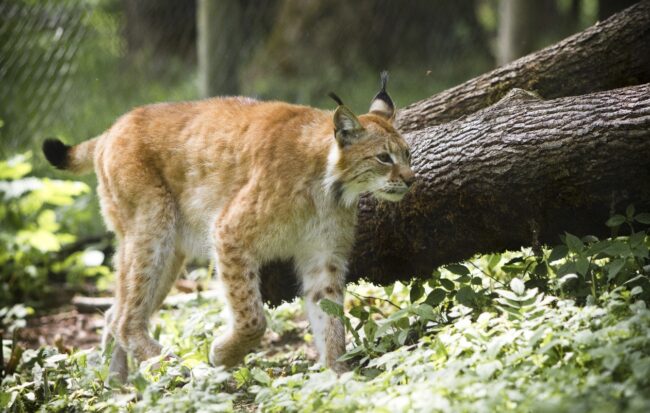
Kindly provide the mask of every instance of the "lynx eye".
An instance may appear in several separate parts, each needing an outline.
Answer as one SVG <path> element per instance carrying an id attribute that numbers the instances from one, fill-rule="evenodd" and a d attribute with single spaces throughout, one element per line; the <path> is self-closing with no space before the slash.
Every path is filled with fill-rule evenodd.
<path id="1" fill-rule="evenodd" d="M 382 153 L 378 155 L 377 154 L 376 159 L 382 163 L 387 164 L 393 164 L 393 161 L 391 157 L 388 153 Z"/>

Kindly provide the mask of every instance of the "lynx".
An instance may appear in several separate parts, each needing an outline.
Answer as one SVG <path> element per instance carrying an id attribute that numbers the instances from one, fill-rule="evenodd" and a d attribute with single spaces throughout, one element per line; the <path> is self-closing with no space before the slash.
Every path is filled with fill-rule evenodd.
<path id="1" fill-rule="evenodd" d="M 148 334 L 148 321 L 162 303 L 188 258 L 207 257 L 214 259 L 231 318 L 227 330 L 213 341 L 208 358 L 213 365 L 234 366 L 259 343 L 266 327 L 260 284 L 259 267 L 272 260 L 292 260 L 300 277 L 306 309 L 321 363 L 339 373 L 346 368 L 338 359 L 345 351 L 344 325 L 321 310 L 318 303 L 324 298 L 343 303 L 346 269 L 354 238 L 359 194 L 370 193 L 382 200 L 399 201 L 415 181 L 408 145 L 392 125 L 395 107 L 386 90 L 387 74 L 382 74 L 381 89 L 371 102 L 369 113 L 358 117 L 333 94 L 338 106 L 334 112 L 296 105 L 237 97 L 222 97 L 193 102 L 155 104 L 138 108 L 120 117 L 104 134 L 71 147 L 53 138 L 43 142 L 44 156 L 57 168 L 81 174 L 95 168 L 101 211 L 108 228 L 116 234 L 118 246 L 114 259 L 116 275 L 115 303 L 106 314 L 105 344 L 115 339 L 109 372 L 123 382 L 127 376 L 127 353 L 142 361 L 161 354 L 161 345 Z"/>

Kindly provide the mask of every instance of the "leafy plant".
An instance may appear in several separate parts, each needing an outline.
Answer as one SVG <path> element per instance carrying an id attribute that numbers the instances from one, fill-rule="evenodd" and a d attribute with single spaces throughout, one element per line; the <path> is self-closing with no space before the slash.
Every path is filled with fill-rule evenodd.
<path id="1" fill-rule="evenodd" d="M 435 270 L 430 279 L 379 287 L 366 284 L 350 286 L 346 308 L 322 299 L 321 308 L 344 322 L 349 333 L 349 352 L 342 357 L 356 368 L 341 376 L 313 365 L 303 348 L 289 344 L 294 337 L 309 336 L 300 317 L 300 299 L 266 311 L 271 330 L 259 352 L 248 355 L 245 364 L 229 371 L 207 365 L 208 346 L 225 322 L 222 306 L 199 297 L 180 308 L 163 310 L 154 332 L 165 348 L 172 348 L 179 359 L 155 358 L 138 366 L 126 386 L 104 387 L 109 363 L 96 349 L 63 354 L 56 349 L 23 350 L 8 336 L 2 342 L 6 371 L 0 387 L 0 410 L 7 411 L 252 411 L 419 411 L 646 412 L 650 407 L 650 314 L 646 297 L 648 236 L 641 237 L 637 215 L 619 225 L 632 233 L 603 240 L 565 235 L 562 245 L 536 253 L 527 250 L 482 256 Z M 0 312 L 18 328 L 28 309 Z M 576 276 L 566 278 L 564 271 L 573 264 Z"/>
<path id="2" fill-rule="evenodd" d="M 66 250 L 66 246 L 74 242 L 77 238 L 65 229 L 72 226 L 69 217 L 66 226 L 61 224 L 70 209 L 77 202 L 83 200 L 82 196 L 90 191 L 88 186 L 80 182 L 57 180 L 27 176 L 31 171 L 30 152 L 0 163 L 0 219 L 3 224 L 0 230 L 0 302 L 7 303 L 38 301 L 48 291 L 50 275 L 63 274 L 65 279 L 72 284 L 78 284 L 87 277 L 106 276 L 109 268 L 103 266 L 104 254 L 95 248 L 83 251 Z M 83 223 L 74 221 L 74 226 L 78 227 Z"/>

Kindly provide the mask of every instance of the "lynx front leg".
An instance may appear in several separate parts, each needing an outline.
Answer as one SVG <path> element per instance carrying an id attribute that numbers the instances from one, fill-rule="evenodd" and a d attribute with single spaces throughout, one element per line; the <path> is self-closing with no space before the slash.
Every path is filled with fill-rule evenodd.
<path id="1" fill-rule="evenodd" d="M 321 363 L 340 374 L 348 369 L 345 363 L 336 361 L 345 351 L 345 333 L 343 324 L 340 320 L 328 315 L 320 308 L 319 303 L 321 299 L 326 298 L 339 304 L 343 305 L 345 281 L 343 267 L 333 263 L 326 264 L 304 271 L 303 284 L 306 306 L 306 310 L 319 354 Z"/>
<path id="2" fill-rule="evenodd" d="M 223 285 L 226 301 L 232 317 L 230 324 L 224 335 L 214 340 L 210 352 L 210 360 L 213 365 L 222 365 L 226 367 L 231 367 L 242 361 L 245 355 L 259 343 L 266 329 L 266 322 L 261 295 L 259 288 L 259 279 L 256 266 L 246 256 L 243 250 L 233 242 L 222 240 L 218 248 L 219 260 L 219 277 Z"/>

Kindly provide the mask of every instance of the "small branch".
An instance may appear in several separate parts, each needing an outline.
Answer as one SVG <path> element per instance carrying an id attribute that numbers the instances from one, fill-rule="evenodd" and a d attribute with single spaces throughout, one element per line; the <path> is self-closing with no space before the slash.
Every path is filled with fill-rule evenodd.
<path id="1" fill-rule="evenodd" d="M 72 301 L 72 303 L 80 313 L 86 313 L 105 312 L 113 305 L 114 299 L 111 297 L 95 297 L 75 296 Z M 181 306 L 189 302 L 200 299 L 218 299 L 221 293 L 217 290 L 208 290 L 202 292 L 179 294 L 172 295 L 166 298 L 162 306 L 174 308 Z"/>
<path id="2" fill-rule="evenodd" d="M 70 254 L 74 252 L 79 251 L 85 248 L 86 246 L 104 241 L 112 241 L 114 237 L 112 233 L 107 233 L 102 234 L 90 236 L 80 239 L 70 244 L 63 246 L 57 253 L 57 257 L 65 257 Z"/>
<path id="3" fill-rule="evenodd" d="M 493 277 L 481 268 L 476 265 L 472 262 L 471 261 L 467 261 L 468 263 L 478 270 L 487 277 L 494 281 L 495 282 L 500 284 L 505 287 L 506 286 L 504 283 Z"/>
<path id="4" fill-rule="evenodd" d="M 398 309 L 401 309 L 401 307 L 391 301 L 390 300 L 378 297 L 362 295 L 349 290 L 347 292 L 359 299 L 376 300 L 383 301 L 393 306 Z"/>

